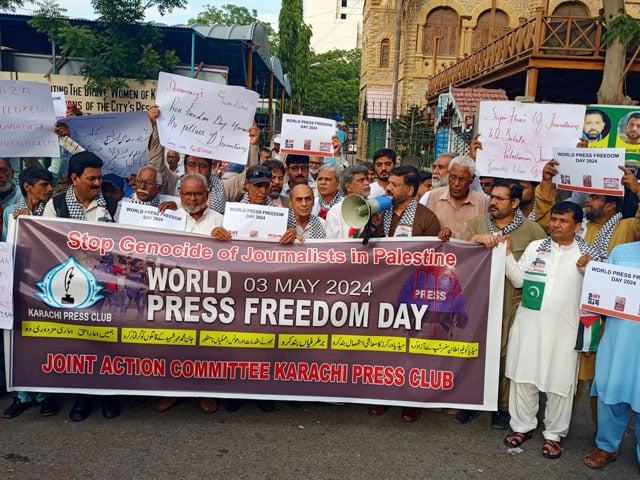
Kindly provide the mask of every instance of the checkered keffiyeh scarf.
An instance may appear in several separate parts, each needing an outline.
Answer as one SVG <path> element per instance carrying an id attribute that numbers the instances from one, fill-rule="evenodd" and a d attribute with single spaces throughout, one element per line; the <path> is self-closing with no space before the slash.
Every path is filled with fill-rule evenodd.
<path id="1" fill-rule="evenodd" d="M 249 204 L 250 202 L 248 193 L 245 193 L 239 203 Z M 269 196 L 268 195 L 264 204 L 266 206 L 275 206 L 273 203 L 273 202 Z"/>
<path id="2" fill-rule="evenodd" d="M 622 215 L 619 211 L 607 221 L 599 231 L 595 239 L 594 243 L 595 249 L 599 251 L 602 260 L 605 260 L 608 256 L 608 246 L 614 231 L 618 223 L 622 219 Z"/>
<path id="3" fill-rule="evenodd" d="M 500 230 L 496 230 L 493 224 L 491 215 L 487 215 L 487 224 L 489 231 L 492 235 L 506 235 L 517 229 L 522 224 L 524 220 L 524 216 L 521 210 L 517 207 L 514 219 L 510 223 Z"/>
<path id="4" fill-rule="evenodd" d="M 415 220 L 415 215 L 418 207 L 418 203 L 414 198 L 405 209 L 399 221 L 398 225 L 403 225 L 408 226 L 412 228 Z M 389 236 L 393 214 L 393 208 L 385 212 L 383 221 L 385 236 Z"/>
<path id="5" fill-rule="evenodd" d="M 70 186 L 66 192 L 65 199 L 69 213 L 69 218 L 76 220 L 86 221 L 85 208 L 77 201 L 73 186 Z M 97 205 L 104 208 L 105 214 L 111 217 L 111 222 L 115 222 L 107 208 L 107 204 L 101 192 L 96 199 Z"/>
<path id="6" fill-rule="evenodd" d="M 325 219 L 327 214 L 330 209 L 342 200 L 345 197 L 338 191 L 335 196 L 333 200 L 328 204 L 327 204 L 320 195 L 319 200 L 319 210 L 318 217 Z"/>
<path id="7" fill-rule="evenodd" d="M 528 216 L 527 217 L 528 220 L 535 222 L 536 220 L 536 205 L 534 200 L 532 210 Z"/>
<path id="8" fill-rule="evenodd" d="M 208 178 L 208 182 L 210 191 L 208 201 L 208 207 L 224 215 L 226 204 L 226 200 L 223 183 L 218 176 L 212 173 Z M 180 178 L 176 187 L 176 194 L 180 194 L 182 177 Z"/>
<path id="9" fill-rule="evenodd" d="M 600 261 L 600 252 L 596 248 L 592 246 L 579 236 L 575 234 L 574 238 L 578 245 L 581 256 L 588 252 L 594 261 Z M 537 252 L 551 252 L 551 237 L 549 236 L 538 246 Z"/>
<path id="10" fill-rule="evenodd" d="M 43 213 L 45 208 L 46 202 L 44 201 L 39 202 L 37 207 L 35 211 L 32 211 L 31 210 L 28 206 L 25 200 L 16 203 L 15 210 L 23 210 L 25 209 L 31 211 L 31 214 L 35 216 L 42 216 Z"/>
<path id="11" fill-rule="evenodd" d="M 129 199 L 130 203 L 146 205 L 152 206 L 154 207 L 158 207 L 160 203 L 160 200 L 158 196 L 154 197 L 151 201 L 144 201 L 140 200 L 137 196 L 138 195 L 134 193 Z"/>
<path id="12" fill-rule="evenodd" d="M 325 229 L 322 223 L 317 216 L 311 215 L 309 219 L 309 233 L 307 238 L 314 239 L 325 239 L 326 235 Z M 302 228 L 295 224 L 295 216 L 294 218 L 294 222 L 296 230 L 299 235 L 303 235 L 304 233 Z M 292 210 L 289 211 L 292 212 Z"/>

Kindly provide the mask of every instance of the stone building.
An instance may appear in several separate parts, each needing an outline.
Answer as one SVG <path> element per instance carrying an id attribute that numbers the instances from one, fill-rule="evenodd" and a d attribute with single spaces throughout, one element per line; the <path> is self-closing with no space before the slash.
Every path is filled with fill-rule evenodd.
<path id="1" fill-rule="evenodd" d="M 574 46 L 589 42 L 596 35 L 595 26 L 603 0 L 564 1 L 559 0 L 366 0 L 364 5 L 361 80 L 359 140 L 358 151 L 369 153 L 376 148 L 384 145 L 388 138 L 388 121 L 392 118 L 394 65 L 396 37 L 397 2 L 401 1 L 399 60 L 397 72 L 397 115 L 404 113 L 413 105 L 419 105 L 426 114 L 435 115 L 435 104 L 428 100 L 429 94 L 437 101 L 437 94 L 448 89 L 447 80 L 454 86 L 481 86 L 505 89 L 510 98 L 528 93 L 523 85 L 532 83 L 530 76 L 524 77 L 519 72 L 503 70 L 503 75 L 517 80 L 519 87 L 509 88 L 498 83 L 498 75 L 483 82 L 463 84 L 461 72 L 449 77 L 443 74 L 466 59 L 475 56 L 519 28 L 524 38 L 512 40 L 514 45 L 526 43 L 534 34 L 536 14 L 547 27 L 554 24 L 548 20 L 549 16 L 566 19 L 563 24 L 550 34 L 550 42 Z M 581 55 L 594 52 L 586 47 L 582 51 L 574 52 L 557 50 L 553 52 L 556 57 Z M 640 7 L 637 2 L 628 1 L 627 14 L 640 18 Z M 501 53 L 490 53 L 497 57 L 483 60 L 489 65 L 502 62 Z M 436 76 L 442 77 L 436 92 L 429 81 Z M 594 55 L 603 61 L 599 43 Z M 530 31 L 523 28 L 531 24 Z"/>

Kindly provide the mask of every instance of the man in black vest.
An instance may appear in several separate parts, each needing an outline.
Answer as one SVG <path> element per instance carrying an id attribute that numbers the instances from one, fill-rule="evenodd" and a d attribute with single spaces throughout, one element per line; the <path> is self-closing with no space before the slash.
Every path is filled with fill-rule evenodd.
<path id="1" fill-rule="evenodd" d="M 91 152 L 84 151 L 73 155 L 70 159 L 68 172 L 71 185 L 67 191 L 52 198 L 45 206 L 43 217 L 54 217 L 93 222 L 103 221 L 113 223 L 117 217 L 117 203 L 101 194 L 103 161 Z M 87 395 L 77 395 L 69 414 L 70 420 L 77 422 L 82 421 L 89 417 L 93 409 L 91 397 Z M 102 396 L 102 413 L 105 418 L 114 418 L 120 415 L 120 407 L 113 396 Z"/>

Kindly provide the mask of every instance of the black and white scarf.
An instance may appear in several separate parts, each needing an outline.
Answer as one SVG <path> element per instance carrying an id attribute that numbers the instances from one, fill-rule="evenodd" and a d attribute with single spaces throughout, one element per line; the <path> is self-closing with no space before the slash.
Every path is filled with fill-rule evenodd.
<path id="1" fill-rule="evenodd" d="M 331 202 L 327 204 L 320 195 L 319 197 L 319 210 L 318 217 L 325 219 L 327 214 L 330 209 L 338 203 L 344 198 L 340 191 L 338 191 Z"/>
<path id="2" fill-rule="evenodd" d="M 618 223 L 622 219 L 622 215 L 619 211 L 607 221 L 599 231 L 595 239 L 594 243 L 595 249 L 599 251 L 602 260 L 605 260 L 608 256 L 608 246 L 614 231 Z"/>
<path id="3" fill-rule="evenodd" d="M 536 204 L 534 200 L 532 210 L 528 216 L 527 217 L 528 220 L 535 222 L 536 220 Z"/>
<path id="4" fill-rule="evenodd" d="M 208 207 L 219 213 L 224 214 L 226 204 L 226 200 L 223 183 L 216 174 L 212 173 L 208 178 L 208 182 L 210 191 L 208 199 Z M 176 187 L 176 194 L 180 194 L 182 178 L 180 178 Z"/>
<path id="5" fill-rule="evenodd" d="M 69 213 L 69 218 L 76 220 L 86 221 L 85 209 L 77 200 L 75 195 L 74 186 L 72 185 L 66 190 L 65 199 Z M 110 220 L 106 219 L 105 221 L 115 222 L 107 208 L 107 203 L 101 192 L 95 199 L 98 206 L 104 208 L 105 214 L 109 214 Z"/>
<path id="6" fill-rule="evenodd" d="M 154 197 L 151 201 L 143 201 L 139 199 L 136 193 L 134 193 L 129 199 L 130 203 L 138 204 L 147 205 L 155 207 L 158 207 L 161 202 L 160 203 L 160 199 L 158 196 Z"/>
<path id="7" fill-rule="evenodd" d="M 510 223 L 500 230 L 496 230 L 493 224 L 491 215 L 487 215 L 487 224 L 489 231 L 492 235 L 506 235 L 517 229 L 522 224 L 524 220 L 524 216 L 521 210 L 517 207 L 514 217 Z"/>
<path id="8" fill-rule="evenodd" d="M 247 193 L 245 193 L 239 203 L 248 204 L 250 203 L 249 198 L 249 194 Z M 273 203 L 273 202 L 269 196 L 268 195 L 264 204 L 266 206 L 275 206 Z"/>
<path id="9" fill-rule="evenodd" d="M 588 252 L 594 261 L 600 261 L 600 252 L 594 247 L 585 241 L 584 239 L 577 235 L 575 235 L 574 238 L 578 245 L 581 256 Z M 551 252 L 551 237 L 549 236 L 538 246 L 537 252 Z"/>
<path id="10" fill-rule="evenodd" d="M 415 220 L 415 215 L 418 207 L 418 203 L 414 198 L 408 205 L 403 212 L 399 222 L 397 226 L 404 225 L 412 228 Z M 385 236 L 389 237 L 393 215 L 393 208 L 385 212 L 383 221 Z"/>
<path id="11" fill-rule="evenodd" d="M 310 215 L 309 220 L 308 228 L 309 232 L 309 236 L 305 238 L 314 239 L 324 239 L 326 236 L 326 232 L 324 227 L 322 223 L 319 218 L 314 215 Z M 296 230 L 299 235 L 304 235 L 304 229 L 295 222 L 295 216 L 294 218 L 294 222 Z M 292 212 L 292 210 L 289 211 Z"/>
<path id="12" fill-rule="evenodd" d="M 25 209 L 30 211 L 32 215 L 37 216 L 42 216 L 43 213 L 47 202 L 45 201 L 40 201 L 37 206 L 36 210 L 31 210 L 28 206 L 26 202 L 26 200 L 20 200 L 22 201 L 16 203 L 15 210 L 23 210 Z"/>

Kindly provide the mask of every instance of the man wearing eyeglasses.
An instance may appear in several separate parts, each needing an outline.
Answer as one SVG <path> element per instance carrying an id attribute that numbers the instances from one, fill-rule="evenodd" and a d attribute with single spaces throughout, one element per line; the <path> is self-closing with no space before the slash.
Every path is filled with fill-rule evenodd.
<path id="1" fill-rule="evenodd" d="M 292 154 L 287 154 L 285 161 L 287 169 L 283 189 L 281 193 L 281 198 L 283 202 L 283 206 L 289 207 L 289 198 L 290 192 L 294 186 L 301 184 L 309 185 L 315 193 L 315 180 L 311 178 L 309 173 L 310 169 L 310 158 L 308 155 Z"/>
<path id="2" fill-rule="evenodd" d="M 443 241 L 448 241 L 451 237 L 460 239 L 467 225 L 471 220 L 479 215 L 486 213 L 488 205 L 488 201 L 484 194 L 470 189 L 475 176 L 475 163 L 473 159 L 467 156 L 459 156 L 451 160 L 449 167 L 448 185 L 431 190 L 426 206 L 437 215 L 441 228 L 438 237 Z"/>
<path id="3" fill-rule="evenodd" d="M 133 203 L 148 205 L 158 207 L 161 203 L 158 195 L 162 186 L 162 175 L 153 167 L 146 166 L 140 169 L 137 175 L 134 194 L 128 199 Z"/>
<path id="4" fill-rule="evenodd" d="M 529 243 L 546 237 L 545 231 L 536 223 L 526 218 L 519 207 L 523 193 L 523 188 L 519 181 L 503 179 L 497 179 L 493 183 L 489 198 L 489 212 L 479 216 L 470 221 L 463 233 L 462 239 L 482 244 L 488 249 L 495 247 L 509 235 L 511 242 L 511 249 L 515 260 L 518 261 Z M 507 278 L 504 288 L 502 326 L 500 358 L 500 369 L 498 399 L 498 411 L 492 414 L 492 427 L 498 429 L 507 429 L 509 425 L 509 382 L 505 375 L 505 366 L 508 334 L 515 317 L 515 313 L 521 296 L 521 289 L 516 289 Z M 466 423 L 477 416 L 477 412 L 462 410 L 456 416 L 458 423 Z"/>

